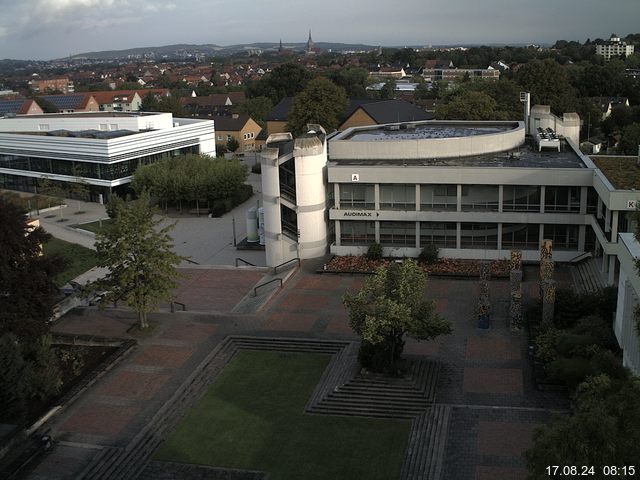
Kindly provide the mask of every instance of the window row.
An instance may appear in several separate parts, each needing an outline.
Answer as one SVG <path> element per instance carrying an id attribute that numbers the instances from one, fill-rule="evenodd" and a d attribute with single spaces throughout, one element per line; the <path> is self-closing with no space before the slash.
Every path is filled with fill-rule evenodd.
<path id="1" fill-rule="evenodd" d="M 432 244 L 440 248 L 457 248 L 458 226 L 456 222 L 419 222 L 419 231 L 416 230 L 416 222 L 379 221 L 380 242 L 383 246 L 419 248 Z M 464 249 L 498 249 L 499 223 L 460 223 L 460 247 Z M 540 237 L 540 224 L 516 224 L 502 223 L 501 243 L 502 249 L 538 250 Z M 341 245 L 351 245 L 366 246 L 376 242 L 376 227 L 374 221 L 340 221 L 340 237 Z M 579 226 L 575 225 L 556 225 L 546 224 L 544 228 L 544 237 L 553 240 L 554 248 L 560 250 L 577 250 Z M 415 240 L 419 240 L 418 246 Z"/>
<path id="2" fill-rule="evenodd" d="M 541 186 L 515 186 L 505 185 L 503 189 L 502 210 L 509 212 L 541 212 Z M 420 186 L 420 211 L 457 211 L 457 184 L 430 184 Z M 495 185 L 461 185 L 461 211 L 499 211 L 499 187 Z M 379 208 L 384 210 L 416 211 L 416 189 L 414 184 L 379 184 Z M 579 213 L 581 187 L 573 186 L 567 187 L 545 186 L 544 212 Z M 344 209 L 375 209 L 375 186 L 371 184 L 340 184 L 340 207 Z M 597 203 L 597 193 L 589 191 L 587 202 L 587 213 L 594 213 Z"/>
<path id="3" fill-rule="evenodd" d="M 132 176 L 138 166 L 154 163 L 175 156 L 198 153 L 198 146 L 193 146 L 171 151 L 118 162 L 108 163 L 81 162 L 77 161 L 53 159 L 37 157 L 30 157 L 0 154 L 0 168 L 37 172 L 48 174 L 62 175 L 107 180 L 112 180 Z"/>

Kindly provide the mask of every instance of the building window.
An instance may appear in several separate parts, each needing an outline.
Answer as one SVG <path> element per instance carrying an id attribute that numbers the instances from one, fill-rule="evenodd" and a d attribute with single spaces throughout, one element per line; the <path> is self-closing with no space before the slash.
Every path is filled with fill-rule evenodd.
<path id="1" fill-rule="evenodd" d="M 461 248 L 472 249 L 497 249 L 497 240 L 498 224 L 492 223 L 461 223 Z"/>
<path id="2" fill-rule="evenodd" d="M 340 207 L 344 209 L 374 209 L 375 205 L 374 200 L 374 185 L 370 184 L 340 184 Z"/>
<path id="3" fill-rule="evenodd" d="M 578 250 L 578 233 L 579 227 L 576 225 L 569 225 L 563 224 L 559 225 L 551 224 L 544 224 L 544 237 L 547 239 L 551 239 L 553 243 L 553 248 L 556 250 Z"/>
<path id="4" fill-rule="evenodd" d="M 463 188 L 462 211 L 498 211 L 499 187 L 496 185 L 465 185 Z"/>
<path id="5" fill-rule="evenodd" d="M 540 187 L 536 186 L 504 186 L 503 191 L 503 211 L 540 212 Z"/>
<path id="6" fill-rule="evenodd" d="M 381 221 L 380 224 L 380 243 L 385 246 L 404 247 L 416 247 L 416 229 L 415 222 L 403 222 Z"/>
<path id="7" fill-rule="evenodd" d="M 217 138 L 218 141 L 224 141 L 224 136 L 220 135 L 218 135 Z"/>
<path id="8" fill-rule="evenodd" d="M 281 222 L 282 230 L 283 234 L 292 239 L 297 241 L 299 236 L 297 224 L 297 216 L 296 212 L 285 206 L 281 204 Z"/>
<path id="9" fill-rule="evenodd" d="M 415 184 L 382 184 L 380 187 L 380 209 L 393 210 L 415 210 L 416 203 L 415 200 Z"/>
<path id="10" fill-rule="evenodd" d="M 341 245 L 355 245 L 366 246 L 375 243 L 375 222 L 371 221 L 340 221 L 341 231 Z"/>
<path id="11" fill-rule="evenodd" d="M 455 222 L 420 222 L 420 247 L 422 248 L 432 244 L 439 248 L 456 248 L 457 226 Z"/>
<path id="12" fill-rule="evenodd" d="M 445 184 L 441 185 L 420 185 L 420 208 L 424 211 L 431 211 L 450 210 L 455 211 L 457 208 L 457 185 L 453 184 Z"/>
<path id="13" fill-rule="evenodd" d="M 580 213 L 580 187 L 574 186 L 569 187 L 565 186 L 553 187 L 555 186 L 547 186 L 545 189 L 545 212 L 572 213 Z"/>
<path id="14" fill-rule="evenodd" d="M 539 245 L 539 235 L 540 229 L 538 224 L 511 224 L 505 223 L 502 227 L 502 249 L 509 249 L 537 250 Z"/>

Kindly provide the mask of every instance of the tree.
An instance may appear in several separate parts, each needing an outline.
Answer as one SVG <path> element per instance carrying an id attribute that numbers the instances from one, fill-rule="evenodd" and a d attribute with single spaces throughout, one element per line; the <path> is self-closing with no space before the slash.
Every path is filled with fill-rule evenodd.
<path id="1" fill-rule="evenodd" d="M 237 139 L 235 137 L 231 136 L 228 140 L 226 146 L 227 150 L 233 153 L 234 152 L 239 148 L 239 143 Z"/>
<path id="2" fill-rule="evenodd" d="M 313 78 L 313 75 L 303 67 L 292 63 L 288 63 L 277 67 L 271 73 L 266 75 L 258 81 L 250 83 L 247 87 L 247 93 L 248 97 L 253 98 L 263 96 L 270 98 L 274 105 L 285 97 L 291 97 L 303 91 L 308 82 Z"/>
<path id="3" fill-rule="evenodd" d="M 173 242 L 169 234 L 175 224 L 160 228 L 161 219 L 154 219 L 154 211 L 149 204 L 149 196 L 145 191 L 138 200 L 127 202 L 116 197 L 112 199 L 115 215 L 110 226 L 101 230 L 96 236 L 96 247 L 99 266 L 109 268 L 108 274 L 90 285 L 88 292 L 102 294 L 101 303 L 123 301 L 137 312 L 140 328 L 148 328 L 147 314 L 156 309 L 161 302 L 170 300 L 178 278 L 176 267 L 184 258 L 172 252 Z"/>
<path id="4" fill-rule="evenodd" d="M 366 88 L 370 82 L 369 72 L 365 69 L 360 67 L 350 67 L 338 70 L 331 75 L 331 80 L 337 85 L 343 88 L 349 98 L 367 98 L 367 93 Z"/>
<path id="5" fill-rule="evenodd" d="M 143 97 L 140 107 L 140 111 L 147 112 L 154 112 L 158 111 L 159 106 L 157 97 L 154 93 L 150 92 Z"/>
<path id="6" fill-rule="evenodd" d="M 302 92 L 295 97 L 292 110 L 289 116 L 287 128 L 297 134 L 303 133 L 308 123 L 320 124 L 329 132 L 334 131 L 339 125 L 347 105 L 347 98 L 343 88 L 339 87 L 325 77 L 319 77 L 310 81 Z"/>
<path id="7" fill-rule="evenodd" d="M 262 96 L 248 99 L 243 103 L 238 106 L 238 112 L 247 115 L 255 121 L 265 128 L 266 124 L 266 119 L 273 106 L 273 102 L 267 97 Z"/>
<path id="8" fill-rule="evenodd" d="M 524 65 L 518 72 L 516 78 L 517 82 L 527 91 L 531 93 L 531 99 L 533 104 L 539 104 L 550 105 L 553 112 L 560 115 L 566 112 L 575 111 L 576 101 L 575 91 L 570 83 L 567 69 L 551 59 L 533 60 Z"/>
<path id="9" fill-rule="evenodd" d="M 622 380 L 613 380 L 606 375 L 597 375 L 590 378 L 580 386 L 577 392 L 573 414 L 565 417 L 558 417 L 549 425 L 538 430 L 534 436 L 534 445 L 525 455 L 532 480 L 549 479 L 547 465 L 583 465 L 594 466 L 597 473 L 594 478 L 605 478 L 602 474 L 602 467 L 614 465 L 637 465 L 637 460 L 640 456 L 640 404 L 637 400 L 640 396 L 640 381 L 636 378 L 626 378 Z"/>
<path id="10" fill-rule="evenodd" d="M 628 155 L 636 155 L 639 153 L 640 145 L 640 123 L 633 123 L 623 128 L 622 132 L 622 136 L 619 147 L 620 153 Z"/>
<path id="11" fill-rule="evenodd" d="M 397 85 L 395 79 L 390 79 L 385 82 L 380 91 L 379 95 L 381 99 L 391 99 L 395 98 L 396 88 Z"/>
<path id="12" fill-rule="evenodd" d="M 496 108 L 497 104 L 490 96 L 482 92 L 472 91 L 463 91 L 462 93 L 454 97 L 451 101 L 446 104 L 437 106 L 436 111 L 436 118 L 442 120 L 499 120 Z"/>
<path id="13" fill-rule="evenodd" d="M 451 323 L 436 312 L 434 302 L 423 299 L 426 282 L 426 274 L 415 262 L 409 259 L 399 265 L 393 261 L 388 267 L 382 266 L 377 269 L 375 275 L 369 278 L 362 289 L 354 294 L 348 293 L 343 296 L 342 302 L 349 311 L 350 324 L 352 329 L 362 337 L 363 341 L 358 358 L 364 366 L 377 371 L 397 372 L 401 355 L 404 347 L 404 339 L 405 335 L 421 340 L 429 340 L 443 334 L 452 333 Z"/>
<path id="14" fill-rule="evenodd" d="M 36 338 L 48 332 L 48 321 L 51 317 L 54 300 L 57 290 L 52 280 L 54 276 L 62 270 L 63 262 L 61 258 L 41 255 L 42 245 L 51 237 L 40 227 L 34 228 L 28 225 L 25 212 L 0 196 L 0 249 L 1 253 L 0 258 L 0 334 L 13 333 L 20 339 Z"/>

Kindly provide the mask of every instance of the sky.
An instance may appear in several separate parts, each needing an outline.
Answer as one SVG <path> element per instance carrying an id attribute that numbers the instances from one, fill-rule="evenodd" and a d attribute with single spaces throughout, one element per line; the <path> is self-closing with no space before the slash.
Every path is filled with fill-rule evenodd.
<path id="1" fill-rule="evenodd" d="M 607 38 L 614 32 L 621 36 L 640 32 L 640 0 L 397 0 L 324 0 L 318 1 L 282 0 L 0 0 L 0 58 L 48 60 L 85 52 L 187 43 L 227 45 L 258 42 L 305 42 L 311 28 L 314 41 L 353 43 L 387 46 L 461 44 L 489 44 L 552 43 L 559 39 L 584 41 L 588 38 Z"/>

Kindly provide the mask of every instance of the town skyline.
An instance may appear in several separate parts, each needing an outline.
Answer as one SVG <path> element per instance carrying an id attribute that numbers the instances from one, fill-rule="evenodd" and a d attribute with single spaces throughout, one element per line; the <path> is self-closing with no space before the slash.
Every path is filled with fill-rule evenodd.
<path id="1" fill-rule="evenodd" d="M 94 51 L 146 48 L 182 43 L 189 44 L 212 44 L 224 46 L 265 42 L 301 43 L 305 41 L 311 29 L 315 42 L 353 43 L 399 47 L 406 46 L 495 44 L 499 45 L 550 44 L 560 39 L 584 42 L 588 38 L 607 38 L 614 32 L 622 37 L 637 30 L 635 23 L 640 7 L 635 0 L 619 0 L 614 10 L 604 4 L 568 0 L 559 4 L 546 0 L 539 1 L 534 8 L 522 1 L 510 2 L 507 10 L 502 0 L 487 0 L 481 8 L 468 5 L 465 0 L 421 2 L 417 0 L 407 0 L 401 7 L 387 10 L 387 5 L 377 0 L 366 4 L 355 1 L 346 6 L 333 0 L 327 0 L 321 9 L 311 15 L 304 9 L 266 2 L 249 4 L 242 0 L 232 2 L 221 0 L 215 3 L 191 0 L 178 4 L 168 1 L 145 1 L 134 3 L 129 0 L 29 0 L 18 3 L 0 0 L 4 15 L 0 22 L 0 58 L 39 60 L 51 60 Z"/>

